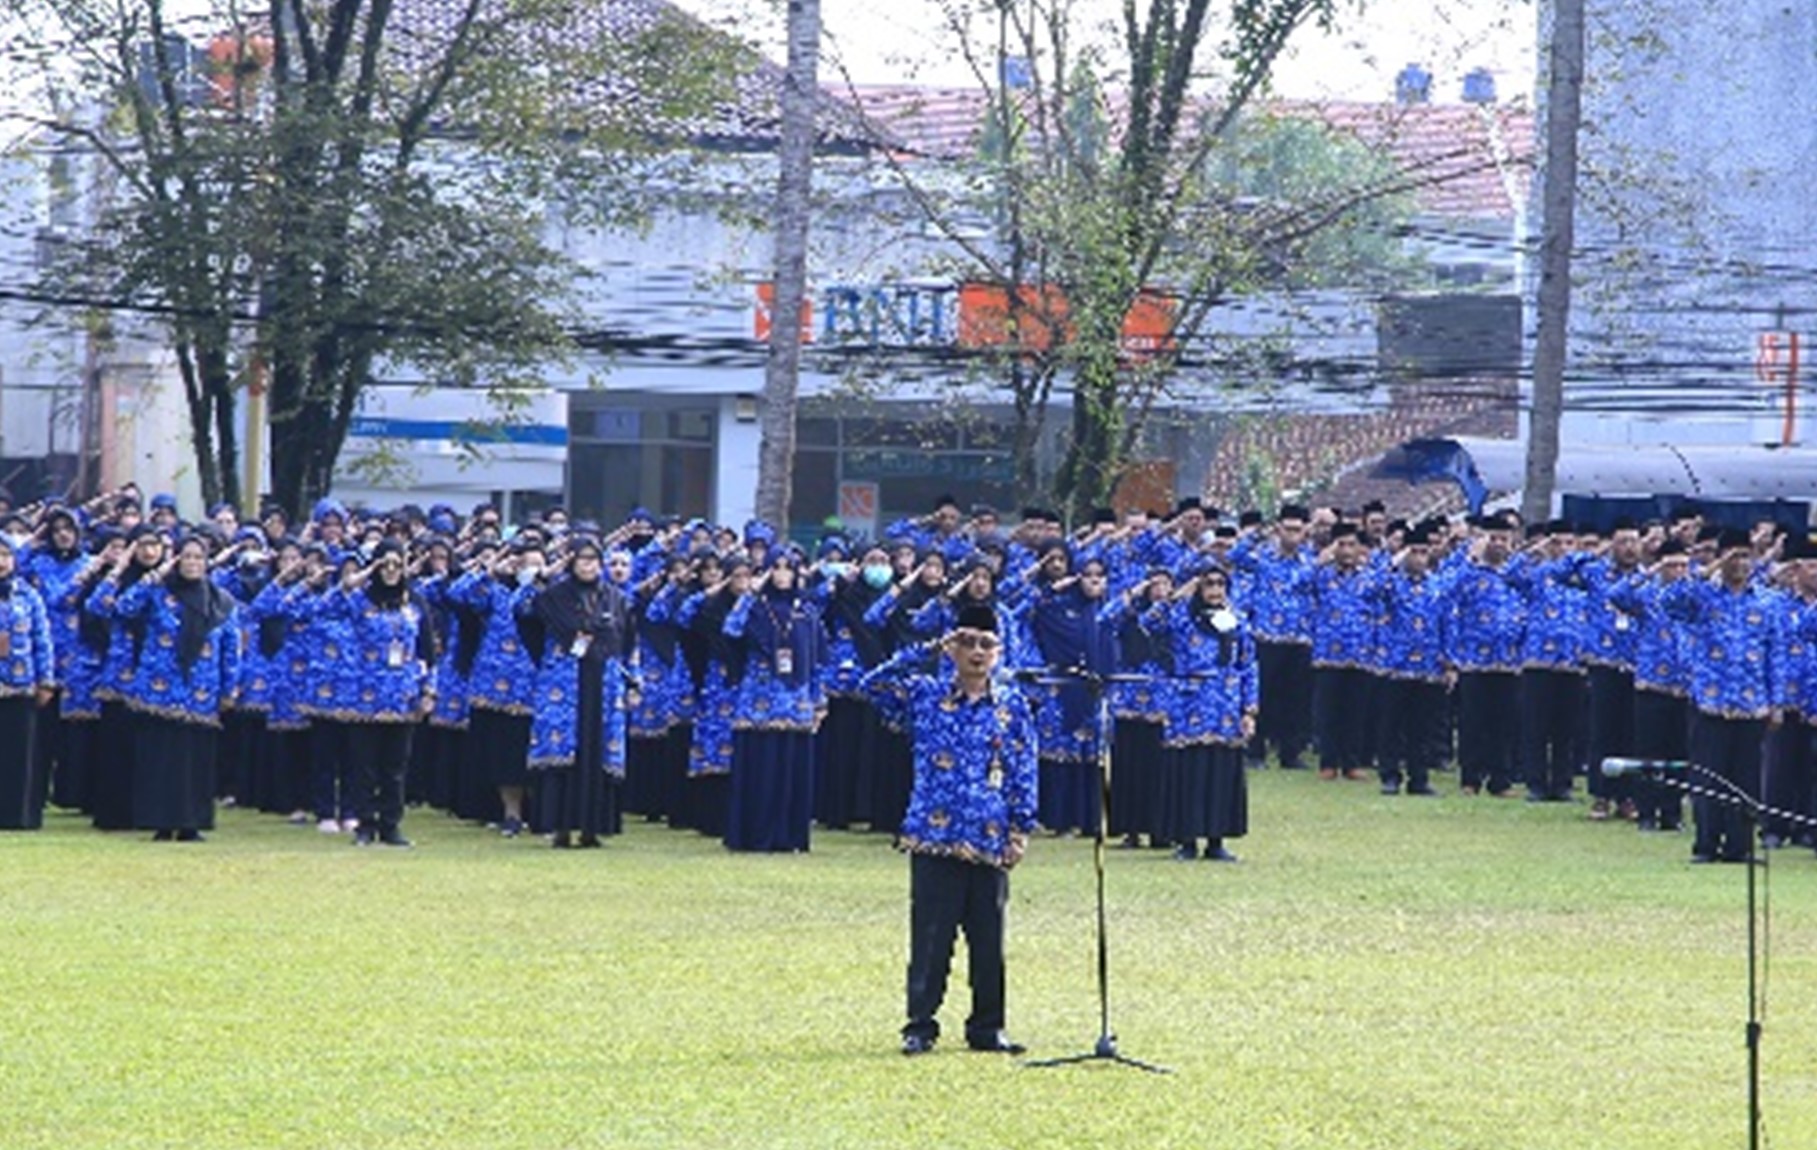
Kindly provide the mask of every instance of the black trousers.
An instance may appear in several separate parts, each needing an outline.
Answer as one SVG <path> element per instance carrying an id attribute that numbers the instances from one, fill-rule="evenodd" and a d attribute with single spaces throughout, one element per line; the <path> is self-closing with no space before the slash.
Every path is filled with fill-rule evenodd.
<path id="1" fill-rule="evenodd" d="M 1637 688 L 1634 695 L 1634 754 L 1641 758 L 1680 762 L 1689 758 L 1690 710 L 1686 697 Z M 1682 824 L 1683 792 L 1662 782 L 1642 778 L 1634 781 L 1632 793 L 1638 809 L 1637 816 L 1643 825 L 1650 824 L 1664 830 L 1675 830 Z"/>
<path id="2" fill-rule="evenodd" d="M 1256 736 L 1251 746 L 1252 757 L 1261 758 L 1267 746 L 1273 745 L 1283 766 L 1298 766 L 1309 742 L 1312 728 L 1312 686 L 1311 647 L 1306 644 L 1259 642 L 1257 646 L 1260 700 Z"/>
<path id="3" fill-rule="evenodd" d="M 1488 672 L 1474 671 L 1461 674 L 1458 681 L 1459 703 L 1458 738 L 1460 782 L 1465 788 L 1478 787 L 1497 794 L 1511 786 L 1519 725 L 1519 676 L 1511 672 Z"/>
<path id="4" fill-rule="evenodd" d="M 347 778 L 351 781 L 352 794 L 343 798 L 343 807 L 351 807 L 363 830 L 372 829 L 381 837 L 396 833 L 403 817 L 406 777 L 417 723 L 346 723 Z"/>
<path id="5" fill-rule="evenodd" d="M 1370 765 L 1370 741 L 1369 736 L 1372 677 L 1367 671 L 1350 668 L 1325 667 L 1314 670 L 1314 705 L 1321 769 L 1334 769 L 1346 772 L 1365 769 Z"/>
<path id="6" fill-rule="evenodd" d="M 1606 778 L 1601 771 L 1601 763 L 1608 757 L 1634 755 L 1635 689 L 1633 672 L 1609 666 L 1595 665 L 1588 670 L 1589 712 L 1586 759 L 1588 790 L 1593 797 L 1617 802 L 1634 799 L 1631 777 Z"/>
<path id="7" fill-rule="evenodd" d="M 907 985 L 907 1022 L 901 1033 L 935 1039 L 940 1033 L 937 1015 L 945 996 L 956 932 L 963 927 L 967 945 L 972 1002 L 965 1028 L 968 1041 L 988 1041 L 1004 1028 L 1005 1018 L 1004 921 L 1009 889 L 1007 872 L 998 868 L 941 856 L 911 854 L 911 938 Z"/>
<path id="8" fill-rule="evenodd" d="M 1574 672 L 1529 668 L 1520 675 L 1520 741 L 1524 777 L 1530 796 L 1552 799 L 1569 798 L 1573 785 L 1583 708 L 1583 675 Z"/>
<path id="9" fill-rule="evenodd" d="M 1431 773 L 1442 765 L 1448 752 L 1449 710 L 1446 687 L 1442 681 L 1380 677 L 1375 684 L 1375 710 L 1380 718 L 1378 733 L 1378 766 L 1383 784 L 1399 785 L 1404 778 L 1410 792 L 1429 790 Z"/>
<path id="10" fill-rule="evenodd" d="M 1788 714 L 1780 727 L 1768 731 L 1767 738 L 1763 802 L 1770 807 L 1808 816 L 1817 815 L 1817 806 L 1813 793 L 1813 735 L 1817 733 L 1804 716 L 1794 712 Z M 1807 843 L 1811 841 L 1812 827 L 1795 826 L 1781 816 L 1763 816 L 1763 830 L 1782 840 Z"/>
<path id="11" fill-rule="evenodd" d="M 1725 788 L 1707 776 L 1711 774 L 1757 799 L 1762 775 L 1762 754 L 1766 725 L 1764 720 L 1724 718 L 1700 712 L 1694 717 L 1691 740 L 1691 760 L 1707 774 L 1692 780 L 1701 787 L 1719 791 Z M 1749 827 L 1751 822 L 1745 806 L 1698 795 L 1692 800 L 1696 831 L 1693 854 L 1739 862 L 1750 855 Z"/>

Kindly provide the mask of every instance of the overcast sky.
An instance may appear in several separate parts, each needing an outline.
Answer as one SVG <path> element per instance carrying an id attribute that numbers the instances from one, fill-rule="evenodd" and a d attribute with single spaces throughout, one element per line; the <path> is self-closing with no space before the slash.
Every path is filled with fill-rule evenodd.
<path id="1" fill-rule="evenodd" d="M 1338 0 L 1345 13 L 1335 33 L 1304 30 L 1274 75 L 1274 89 L 1280 95 L 1374 100 L 1392 96 L 1394 75 L 1409 62 L 1423 63 L 1435 75 L 1434 100 L 1457 102 L 1463 74 L 1479 66 L 1494 72 L 1500 97 L 1532 97 L 1536 38 L 1535 0 Z M 821 0 L 827 50 L 858 83 L 969 84 L 972 76 L 954 47 L 954 35 L 943 28 L 939 0 Z M 779 0 L 680 0 L 682 7 L 758 42 L 775 60 L 785 58 Z M 1074 9 L 1089 24 L 1116 18 L 1122 0 L 1073 0 Z M 842 74 L 830 58 L 822 68 L 823 79 L 836 82 Z M 1225 0 L 1218 0 L 1213 11 L 1228 9 Z"/>

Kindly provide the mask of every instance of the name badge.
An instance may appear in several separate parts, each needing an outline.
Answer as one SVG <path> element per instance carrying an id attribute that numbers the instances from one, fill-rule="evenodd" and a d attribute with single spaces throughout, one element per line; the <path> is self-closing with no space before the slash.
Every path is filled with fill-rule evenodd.
<path id="1" fill-rule="evenodd" d="M 584 658 L 590 649 L 592 637 L 584 633 L 577 633 L 570 647 L 570 654 L 576 658 Z"/>
<path id="2" fill-rule="evenodd" d="M 1631 621 L 1628 615 L 1622 614 L 1618 614 L 1615 621 L 1615 630 L 1623 633 L 1631 629 Z"/>
<path id="3" fill-rule="evenodd" d="M 777 649 L 775 653 L 775 669 L 777 674 L 784 677 L 792 675 L 794 669 L 794 665 L 792 648 L 783 647 Z"/>
<path id="4" fill-rule="evenodd" d="M 388 644 L 386 661 L 389 668 L 400 668 L 405 665 L 407 654 L 404 642 L 397 640 L 393 640 Z"/>
<path id="5" fill-rule="evenodd" d="M 986 780 L 987 786 L 993 789 L 1001 789 L 1003 785 L 1004 774 L 1001 762 L 997 760 L 993 760 L 989 768 Z"/>

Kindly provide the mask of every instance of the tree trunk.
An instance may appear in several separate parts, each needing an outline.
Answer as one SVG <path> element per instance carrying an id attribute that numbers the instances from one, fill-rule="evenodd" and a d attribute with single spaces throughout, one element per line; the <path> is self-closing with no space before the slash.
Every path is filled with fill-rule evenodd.
<path id="1" fill-rule="evenodd" d="M 775 214 L 775 287 L 763 399 L 756 514 L 786 534 L 788 528 L 801 350 L 800 314 L 806 291 L 806 260 L 813 154 L 820 18 L 819 0 L 790 0 L 788 7 L 788 67 L 782 90 L 778 188 Z"/>
<path id="2" fill-rule="evenodd" d="M 1529 523 L 1550 518 L 1555 483 L 1563 402 L 1563 384 L 1568 348 L 1578 138 L 1585 53 L 1585 0 L 1554 0 L 1547 90 L 1546 155 L 1543 184 L 1540 272 L 1536 303 L 1537 325 L 1522 515 Z"/>

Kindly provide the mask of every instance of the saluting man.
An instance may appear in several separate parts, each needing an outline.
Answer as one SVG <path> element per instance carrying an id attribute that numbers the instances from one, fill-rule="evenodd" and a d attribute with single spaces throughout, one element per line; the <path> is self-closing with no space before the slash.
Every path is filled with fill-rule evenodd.
<path id="1" fill-rule="evenodd" d="M 1008 872 L 1021 860 L 1036 819 L 1038 777 L 1034 719 L 1025 698 L 1011 683 L 993 676 L 1003 647 L 994 610 L 970 605 L 960 611 L 954 630 L 938 641 L 906 648 L 863 678 L 864 691 L 884 701 L 896 690 L 905 695 L 913 740 L 914 782 L 898 845 L 911 856 L 911 944 L 902 1053 L 915 1056 L 932 1050 L 941 1031 L 936 1016 L 943 1001 L 957 930 L 966 931 L 973 1007 L 965 1025 L 966 1044 L 974 1050 L 1019 1054 L 1025 1049 L 1005 1036 L 1004 913 L 1008 897 Z M 916 669 L 937 650 L 949 657 L 951 670 L 932 676 Z"/>

